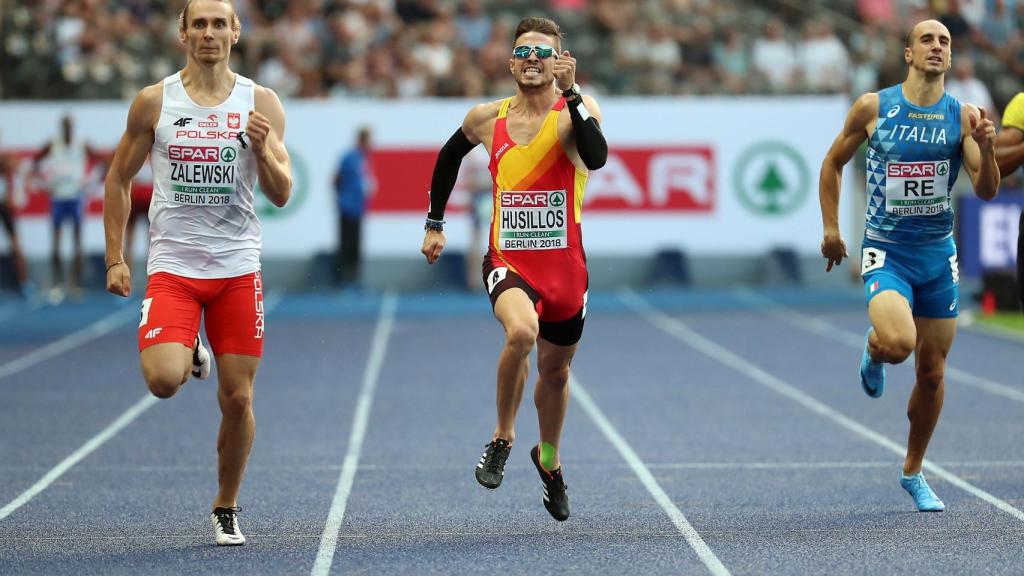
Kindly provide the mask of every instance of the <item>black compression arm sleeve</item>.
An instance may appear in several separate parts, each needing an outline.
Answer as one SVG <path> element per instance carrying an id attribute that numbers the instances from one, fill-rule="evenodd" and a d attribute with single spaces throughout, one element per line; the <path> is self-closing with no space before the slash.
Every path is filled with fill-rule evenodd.
<path id="1" fill-rule="evenodd" d="M 582 96 L 576 96 L 573 101 L 567 102 L 574 131 L 577 152 L 587 168 L 592 171 L 601 168 L 606 162 L 608 154 L 607 143 L 597 120 L 590 115 L 582 101 Z"/>
<path id="2" fill-rule="evenodd" d="M 430 193 L 430 208 L 427 217 L 434 220 L 443 220 L 445 208 L 457 179 L 462 160 L 475 146 L 468 139 L 460 127 L 449 139 L 439 152 L 432 175 Z"/>

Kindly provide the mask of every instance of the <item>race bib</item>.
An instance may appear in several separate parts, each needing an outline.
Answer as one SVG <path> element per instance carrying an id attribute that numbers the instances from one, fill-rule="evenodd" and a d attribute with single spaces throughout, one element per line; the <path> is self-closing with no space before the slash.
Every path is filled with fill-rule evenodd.
<path id="1" fill-rule="evenodd" d="M 875 247 L 865 247 L 862 251 L 862 267 L 861 272 L 862 276 L 871 271 L 884 267 L 886 256 L 886 251 Z"/>
<path id="2" fill-rule="evenodd" d="M 235 184 L 237 180 L 237 150 L 231 145 L 219 145 L 193 146 L 187 145 L 169 145 L 168 151 L 171 184 L 170 203 L 176 205 L 201 206 L 226 206 L 234 203 Z"/>
<path id="3" fill-rule="evenodd" d="M 948 177 L 951 163 L 947 160 L 932 162 L 891 162 L 886 164 L 886 211 L 890 214 L 898 216 L 924 216 L 944 213 L 950 209 L 950 200 L 948 188 Z"/>
<path id="4" fill-rule="evenodd" d="M 504 191 L 500 192 L 499 249 L 503 251 L 512 250 L 546 250 L 567 248 L 567 222 L 568 218 L 567 197 L 565 190 L 554 191 Z"/>

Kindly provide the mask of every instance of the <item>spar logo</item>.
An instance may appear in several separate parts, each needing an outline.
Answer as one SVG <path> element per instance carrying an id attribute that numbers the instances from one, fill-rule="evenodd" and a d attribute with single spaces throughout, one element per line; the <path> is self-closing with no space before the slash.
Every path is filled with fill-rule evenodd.
<path id="1" fill-rule="evenodd" d="M 233 147 L 203 146 L 193 146 L 171 145 L 168 148 L 168 156 L 170 160 L 174 161 L 214 163 L 219 162 L 231 163 L 237 158 L 237 153 Z"/>
<path id="2" fill-rule="evenodd" d="M 503 192 L 501 195 L 501 204 L 503 207 L 516 208 L 543 208 L 549 206 L 549 192 L 537 191 L 539 192 Z M 559 207 L 564 201 L 564 197 L 559 204 L 553 204 Z"/>
<path id="3" fill-rule="evenodd" d="M 592 212 L 688 212 L 710 213 L 715 212 L 719 186 L 716 165 L 716 151 L 710 143 L 683 146 L 657 145 L 616 146 L 611 149 L 605 166 L 587 175 L 582 207 Z M 421 212 L 423 205 L 422 196 L 401 192 L 425 187 L 423 182 L 429 182 L 437 156 L 437 148 L 375 148 L 372 162 L 377 191 L 370 200 L 370 210 L 374 212 Z M 449 208 L 466 210 L 468 194 L 453 194 Z M 565 204 L 574 200 L 573 189 L 561 191 L 560 203 Z M 548 196 L 546 208 L 559 208 L 555 198 Z M 490 176 L 482 168 L 482 178 Z"/>
<path id="4" fill-rule="evenodd" d="M 937 176 L 943 176 L 947 174 L 949 167 L 948 162 L 912 162 L 910 163 L 891 163 L 887 164 L 887 177 L 894 178 L 929 178 Z"/>
<path id="5" fill-rule="evenodd" d="M 714 212 L 716 196 L 715 152 L 710 146 L 687 147 L 617 147 L 610 152 L 607 163 L 602 169 L 589 173 L 583 205 L 589 210 Z"/>

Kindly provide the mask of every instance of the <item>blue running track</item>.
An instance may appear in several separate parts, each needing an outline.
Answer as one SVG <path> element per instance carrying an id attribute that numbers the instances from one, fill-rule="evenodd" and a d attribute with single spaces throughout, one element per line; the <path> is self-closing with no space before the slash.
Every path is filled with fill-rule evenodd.
<path id="1" fill-rule="evenodd" d="M 913 380 L 912 363 L 888 368 L 888 386 L 881 400 L 864 396 L 857 373 L 867 320 L 860 293 L 776 290 L 591 293 L 586 330 L 571 373 L 573 396 L 565 428 L 562 460 L 573 509 L 567 523 L 554 522 L 541 505 L 541 485 L 527 455 L 538 434 L 530 380 L 503 486 L 492 492 L 477 485 L 472 471 L 494 426 L 494 371 L 502 337 L 483 294 L 268 295 L 267 347 L 256 385 L 257 436 L 240 499 L 246 547 L 216 548 L 207 513 L 216 489 L 216 436 L 219 420 L 214 381 L 190 381 L 172 400 L 150 398 L 139 373 L 135 331 L 138 303 L 97 294 L 55 307 L 0 299 L 0 575 L 128 574 L 1020 574 L 1024 569 L 1024 342 L 962 328 L 949 358 L 945 410 L 932 442 L 925 474 L 948 511 L 921 515 L 898 483 L 908 425 L 904 411 Z"/>

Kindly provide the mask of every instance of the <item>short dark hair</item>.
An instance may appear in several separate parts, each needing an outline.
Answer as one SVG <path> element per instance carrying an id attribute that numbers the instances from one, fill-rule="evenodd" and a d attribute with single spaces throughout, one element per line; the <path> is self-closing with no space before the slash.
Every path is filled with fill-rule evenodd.
<path id="1" fill-rule="evenodd" d="M 516 28 L 513 40 L 514 44 L 518 38 L 527 33 L 532 32 L 537 32 L 554 37 L 558 45 L 556 48 L 561 49 L 560 42 L 563 36 L 557 23 L 550 19 L 541 17 L 527 17 L 520 21 Z"/>
<path id="2" fill-rule="evenodd" d="M 188 11 L 193 1 L 194 0 L 187 0 L 182 10 L 179 15 L 179 30 L 182 31 L 186 30 L 188 23 Z M 240 30 L 240 21 L 233 5 L 232 0 L 217 0 L 230 6 L 232 10 L 232 17 L 231 26 L 232 30 Z"/>

